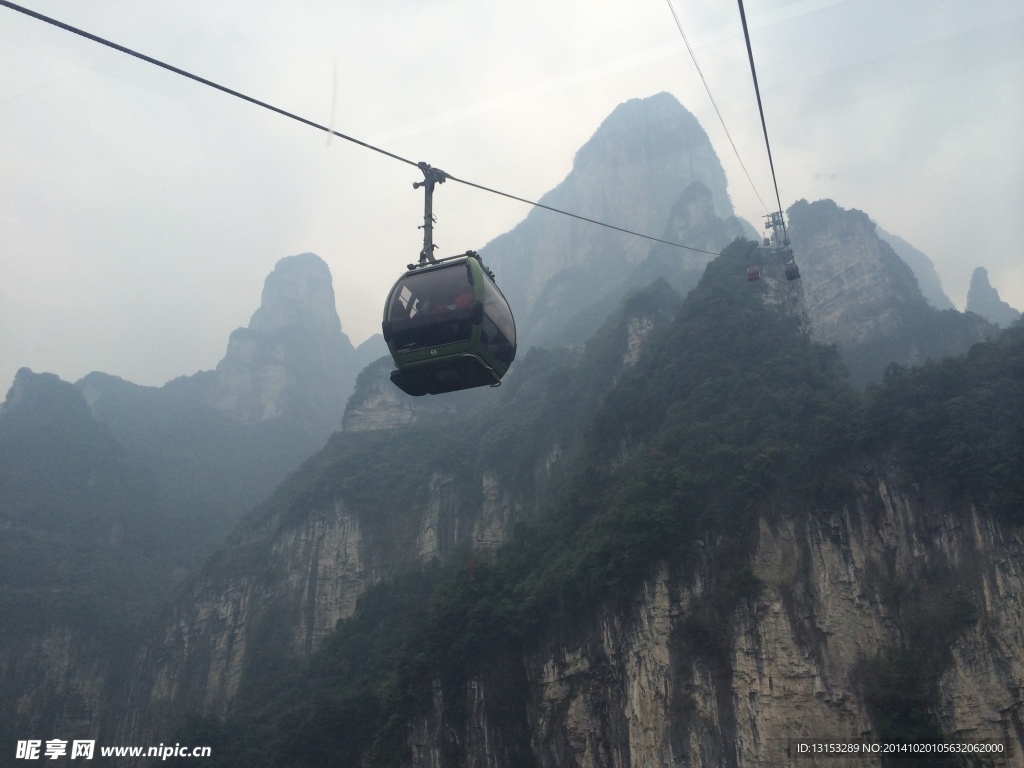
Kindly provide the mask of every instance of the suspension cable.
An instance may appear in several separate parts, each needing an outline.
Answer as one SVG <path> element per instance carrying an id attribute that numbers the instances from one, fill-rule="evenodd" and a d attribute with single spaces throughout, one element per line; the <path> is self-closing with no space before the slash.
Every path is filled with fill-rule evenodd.
<path id="1" fill-rule="evenodd" d="M 765 141 L 779 212 L 783 213 L 770 146 L 756 72 L 748 28 L 743 5 L 743 0 L 738 0 L 739 9 L 742 25 L 755 91 Z M 786 234 L 784 216 L 782 222 L 784 237 Z"/>
<path id="2" fill-rule="evenodd" d="M 45 15 L 6 0 L 0 0 L 1 5 L 146 62 L 278 114 L 363 147 L 408 165 L 420 168 L 421 164 L 325 126 L 177 67 Z M 447 174 L 447 178 L 458 183 L 559 214 L 634 236 L 694 252 L 717 256 L 717 252 L 692 247 L 631 230 L 530 200 Z"/>
<path id="3" fill-rule="evenodd" d="M 708 95 L 736 157 L 752 189 L 765 211 L 768 209 L 755 186 L 726 125 L 723 117 L 711 92 L 710 88 L 684 30 L 680 19 L 671 1 L 666 0 L 681 36 Z"/>

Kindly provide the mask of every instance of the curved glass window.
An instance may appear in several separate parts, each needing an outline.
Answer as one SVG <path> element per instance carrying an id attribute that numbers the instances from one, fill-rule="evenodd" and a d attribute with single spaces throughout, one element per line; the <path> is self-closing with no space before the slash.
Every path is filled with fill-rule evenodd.
<path id="1" fill-rule="evenodd" d="M 516 337 L 514 320 L 508 304 L 500 292 L 490 281 L 484 279 L 484 315 L 481 332 L 481 341 L 495 358 L 506 367 L 514 360 L 516 348 Z"/>
<path id="2" fill-rule="evenodd" d="M 393 289 L 388 315 L 392 328 L 392 344 L 397 352 L 406 352 L 468 340 L 472 331 L 470 316 L 475 297 L 469 265 L 463 262 L 435 269 L 414 272 L 403 277 Z"/>

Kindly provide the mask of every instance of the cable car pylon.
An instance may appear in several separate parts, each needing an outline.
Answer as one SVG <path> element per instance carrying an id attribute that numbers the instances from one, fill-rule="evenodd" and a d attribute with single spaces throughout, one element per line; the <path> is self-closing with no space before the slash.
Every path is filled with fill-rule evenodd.
<path id="1" fill-rule="evenodd" d="M 772 231 L 769 236 L 764 238 L 763 247 L 774 252 L 778 260 L 783 263 L 785 275 L 789 282 L 800 278 L 800 271 L 795 261 L 782 210 L 765 215 L 765 229 Z"/>

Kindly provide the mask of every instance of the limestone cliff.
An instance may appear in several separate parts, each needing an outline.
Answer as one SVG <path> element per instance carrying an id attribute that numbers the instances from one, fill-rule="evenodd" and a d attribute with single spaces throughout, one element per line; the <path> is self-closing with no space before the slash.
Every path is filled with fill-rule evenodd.
<path id="1" fill-rule="evenodd" d="M 894 667 L 914 653 L 931 663 L 907 688 L 945 738 L 1008 739 L 1021 751 L 1016 722 L 1024 654 L 1022 540 L 1009 509 L 982 501 L 1018 498 L 1005 480 L 1024 459 L 1012 442 L 1022 391 L 1012 374 L 1024 347 L 1018 334 L 974 351 L 970 359 L 891 378 L 866 417 L 857 411 L 863 398 L 843 383 L 835 350 L 814 345 L 800 329 L 802 293 L 770 269 L 756 287 L 743 281 L 748 243 L 738 242 L 714 261 L 682 306 L 663 280 L 627 301 L 578 356 L 532 349 L 507 387 L 485 392 L 478 410 L 369 423 L 357 397 L 349 413 L 366 427 L 339 433 L 249 517 L 228 546 L 188 585 L 136 662 L 120 738 L 127 743 L 171 738 L 192 713 L 228 719 L 217 727 L 245 746 L 290 724 L 303 729 L 299 739 L 335 739 L 369 765 L 512 766 L 786 765 L 787 739 L 889 735 Z M 423 577 L 434 561 L 451 569 L 408 635 L 390 636 L 388 603 L 373 603 L 382 581 Z M 945 414 L 990 416 L 972 422 L 987 438 L 975 454 L 947 436 Z M 338 638 L 361 637 L 370 653 L 346 657 Z M 283 689 L 294 691 L 280 722 L 273 720 Z M 401 746 L 376 762 L 373 749 Z M 368 375 L 364 392 L 371 401 L 377 389 Z M 309 761 L 278 752 L 280 763 Z M 371 641 L 388 635 L 387 654 Z"/>
<path id="2" fill-rule="evenodd" d="M 927 306 L 911 269 L 896 256 L 889 245 L 878 237 L 874 223 L 862 212 L 844 210 L 830 201 L 824 200 L 813 203 L 799 202 L 790 208 L 790 231 L 794 252 L 798 255 L 808 313 L 815 337 L 824 342 L 850 346 L 893 330 L 903 323 L 909 315 Z"/>
<path id="3" fill-rule="evenodd" d="M 337 314 L 330 270 L 316 254 L 307 253 L 281 259 L 266 280 L 260 306 L 253 315 L 247 328 L 239 328 L 231 334 L 226 354 L 215 370 L 207 399 L 217 410 L 230 413 L 247 424 L 285 417 L 297 420 L 305 431 L 323 440 L 337 428 L 357 371 L 351 364 L 355 351 L 344 332 Z"/>
<path id="4" fill-rule="evenodd" d="M 391 428 L 417 423 L 427 414 L 436 415 L 454 415 L 458 402 L 452 398 L 438 397 L 413 399 L 401 392 L 390 380 L 390 373 L 395 367 L 390 355 L 367 366 L 360 374 L 342 420 L 342 429 L 347 432 L 357 432 Z"/>
<path id="5" fill-rule="evenodd" d="M 366 588 L 411 567 L 448 560 L 468 548 L 485 556 L 505 541 L 516 524 L 536 513 L 537 499 L 579 426 L 568 409 L 551 397 L 562 390 L 565 362 L 537 350 L 518 363 L 518 376 L 500 389 L 481 391 L 476 402 L 457 409 L 452 398 L 402 399 L 387 379 L 390 357 L 364 370 L 345 417 L 345 428 L 250 515 L 225 549 L 212 558 L 167 611 L 158 634 L 148 641 L 137 659 L 120 733 L 123 740 L 169 739 L 191 713 L 224 716 L 267 674 L 301 662 L 318 650 L 340 619 L 350 617 Z M 609 386 L 623 369 L 636 365 L 652 332 L 668 321 L 679 299 L 664 282 L 628 301 L 584 354 L 595 368 L 590 383 Z M 511 446 L 499 440 L 490 451 L 474 448 L 482 429 L 530 431 L 532 417 L 538 420 L 534 440 L 523 440 L 524 462 L 513 483 Z M 592 412 L 600 395 L 600 389 L 574 402 L 584 416 Z M 541 402 L 546 410 L 527 416 Z"/>
<path id="6" fill-rule="evenodd" d="M 338 621 L 351 615 L 361 594 L 373 583 L 411 565 L 445 559 L 462 544 L 485 550 L 498 547 L 522 512 L 521 496 L 499 485 L 492 474 L 483 473 L 472 499 L 465 498 L 465 489 L 451 474 L 431 474 L 415 508 L 393 511 L 391 523 L 367 522 L 367 509 L 354 508 L 341 497 L 303 513 L 301 520 L 289 520 L 287 514 L 275 513 L 232 542 L 226 550 L 214 558 L 168 613 L 158 636 L 149 641 L 138 661 L 121 733 L 124 739 L 170 738 L 189 714 L 226 715 L 247 683 L 280 670 L 263 669 L 261 659 L 272 659 L 273 666 L 305 660 L 334 629 Z"/>
<path id="7" fill-rule="evenodd" d="M 366 560 L 359 521 L 341 502 L 313 513 L 303 526 L 286 525 L 278 516 L 239 540 L 210 564 L 170 611 L 159 634 L 146 645 L 127 705 L 123 736 L 130 739 L 142 734 L 168 737 L 170 728 L 190 712 L 224 715 L 238 692 L 247 664 L 253 666 L 252 647 L 263 643 L 263 652 L 277 640 L 267 638 L 266 627 L 273 618 L 289 626 L 288 636 L 281 639 L 290 658 L 306 656 L 331 631 L 338 620 L 350 614 L 366 584 L 379 577 Z M 276 535 L 269 541 L 268 530 Z"/>
<path id="8" fill-rule="evenodd" d="M 926 300 L 913 271 L 879 235 L 874 224 L 864 212 L 843 209 L 829 199 L 812 202 L 799 201 L 789 208 L 791 241 L 799 268 L 808 323 L 812 336 L 820 342 L 839 345 L 855 383 L 862 384 L 879 380 L 887 364 L 917 365 L 925 361 L 964 353 L 973 343 L 994 337 L 997 328 L 976 315 L 932 308 Z"/>
<path id="9" fill-rule="evenodd" d="M 980 607 L 953 643 L 951 660 L 939 679 L 939 720 L 947 740 L 1000 741 L 1012 749 L 1013 759 L 999 765 L 1024 765 L 1024 698 L 1024 537 L 973 507 L 965 508 L 908 480 L 895 466 L 863 467 L 856 474 L 858 493 L 833 510 L 802 509 L 795 499 L 777 499 L 761 518 L 759 540 L 750 564 L 758 590 L 735 605 L 717 647 L 700 630 L 705 603 L 723 600 L 713 541 L 697 563 L 664 563 L 658 576 L 646 583 L 627 612 L 605 611 L 570 645 L 555 643 L 526 659 L 530 750 L 539 766 L 563 768 L 617 766 L 835 766 L 836 760 L 795 759 L 789 739 L 844 739 L 877 737 L 865 693 L 865 666 L 881 652 L 905 642 L 910 603 L 894 598 L 893 584 L 909 593 L 943 574 Z M 439 688 L 431 710 L 408 726 L 411 766 L 423 768 L 446 765 L 442 755 L 455 742 L 468 756 L 460 765 L 503 767 L 502 740 L 485 682 L 472 679 L 464 692 L 465 722 L 447 721 Z M 859 758 L 850 765 L 881 765 L 881 760 Z"/>

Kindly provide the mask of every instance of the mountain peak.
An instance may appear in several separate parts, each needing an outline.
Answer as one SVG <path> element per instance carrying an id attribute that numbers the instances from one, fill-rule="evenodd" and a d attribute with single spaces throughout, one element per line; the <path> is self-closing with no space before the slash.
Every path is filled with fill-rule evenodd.
<path id="1" fill-rule="evenodd" d="M 27 367 L 22 367 L 17 373 L 5 400 L 0 406 L 0 414 L 10 416 L 24 412 L 54 413 L 59 411 L 59 418 L 77 420 L 91 418 L 85 400 L 74 386 L 61 380 L 55 373 L 36 373 Z"/>
<path id="2" fill-rule="evenodd" d="M 725 217 L 733 213 L 727 192 L 725 174 L 699 121 L 671 94 L 662 92 L 645 98 L 635 98 L 618 105 L 600 125 L 588 142 L 581 147 L 574 159 L 573 172 L 586 174 L 593 170 L 606 175 L 611 168 L 613 174 L 630 173 L 630 168 L 642 170 L 656 184 L 659 180 L 650 173 L 655 165 L 664 165 L 661 170 L 670 172 L 666 180 L 675 190 L 668 198 L 673 201 L 690 180 L 700 180 L 712 191 L 717 215 Z M 679 178 L 688 180 L 679 184 Z"/>
<path id="3" fill-rule="evenodd" d="M 614 109 L 578 151 L 569 175 L 540 199 L 544 204 L 637 232 L 661 234 L 669 223 L 674 205 L 691 183 L 698 182 L 709 191 L 714 215 L 725 220 L 733 215 L 724 170 L 708 137 L 695 117 L 669 93 L 660 93 L 646 98 L 629 100 Z M 648 257 L 651 247 L 650 241 L 535 208 L 513 229 L 487 244 L 482 252 L 514 310 L 521 344 L 525 347 L 554 332 L 577 313 L 617 290 L 636 265 Z"/>
<path id="4" fill-rule="evenodd" d="M 1021 317 L 1021 313 L 1007 303 L 1001 300 L 998 292 L 990 283 L 987 271 L 984 267 L 979 267 L 973 272 L 967 298 L 966 310 L 981 316 L 1001 327 L 1007 327 Z"/>
<path id="5" fill-rule="evenodd" d="M 312 252 L 281 258 L 265 280 L 261 304 L 250 320 L 249 329 L 260 332 L 272 332 L 295 326 L 326 334 L 338 334 L 342 327 L 337 314 L 331 274 L 328 265 L 318 256 Z"/>
<path id="6" fill-rule="evenodd" d="M 236 329 L 230 336 L 227 352 L 215 370 L 213 404 L 218 410 L 233 413 L 245 422 L 254 423 L 286 416 L 299 419 L 310 434 L 321 433 L 325 436 L 338 426 L 345 402 L 339 394 L 347 388 L 354 377 L 347 364 L 355 351 L 342 329 L 336 310 L 331 272 L 326 263 L 315 254 L 305 253 L 280 259 L 266 279 L 260 307 L 253 315 L 248 327 Z"/>

